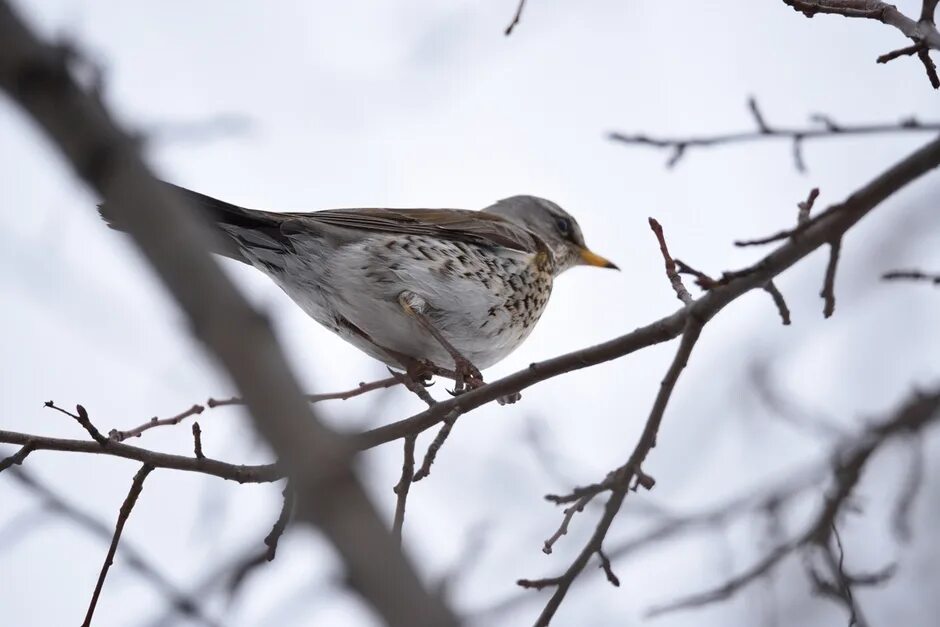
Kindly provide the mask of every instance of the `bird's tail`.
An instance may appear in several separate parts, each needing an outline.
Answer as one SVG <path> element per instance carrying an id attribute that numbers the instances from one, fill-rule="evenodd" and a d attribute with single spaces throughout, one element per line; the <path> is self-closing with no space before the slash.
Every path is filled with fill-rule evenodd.
<path id="1" fill-rule="evenodd" d="M 217 228 L 221 236 L 216 238 L 211 246 L 213 253 L 220 254 L 242 262 L 246 261 L 242 253 L 241 237 L 235 237 L 236 233 L 253 233 L 270 236 L 279 233 L 279 226 L 281 219 L 278 214 L 248 209 L 169 183 L 163 184 L 184 201 L 187 206 L 200 212 Z M 109 227 L 118 231 L 126 232 L 126 228 L 109 203 L 103 203 L 98 206 L 99 214 Z"/>

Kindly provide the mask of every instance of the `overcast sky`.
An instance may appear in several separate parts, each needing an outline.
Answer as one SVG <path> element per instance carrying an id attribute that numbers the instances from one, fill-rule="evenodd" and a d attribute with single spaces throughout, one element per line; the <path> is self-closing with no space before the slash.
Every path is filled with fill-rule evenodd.
<path id="1" fill-rule="evenodd" d="M 491 380 L 530 363 L 622 334 L 677 309 L 647 217 L 661 220 L 674 255 L 712 274 L 746 265 L 763 251 L 733 248 L 733 239 L 764 235 L 793 225 L 796 202 L 819 185 L 821 207 L 836 202 L 930 138 L 919 136 L 822 140 L 805 146 L 808 175 L 794 170 L 788 144 L 771 142 L 692 152 L 672 171 L 663 166 L 667 154 L 610 143 L 608 131 L 679 135 L 748 129 L 747 96 L 756 96 L 770 124 L 806 125 L 810 114 L 824 112 L 845 123 L 940 118 L 940 107 L 920 64 L 910 58 L 876 66 L 875 57 L 906 43 L 895 31 L 878 23 L 823 16 L 809 21 L 780 2 L 530 1 L 512 37 L 503 36 L 516 1 L 192 2 L 18 1 L 14 4 L 44 36 L 74 40 L 105 72 L 104 98 L 127 127 L 147 133 L 149 162 L 167 180 L 246 206 L 277 210 L 372 206 L 481 208 L 506 195 L 533 194 L 556 200 L 579 220 L 591 248 L 619 263 L 623 273 L 577 268 L 557 281 L 549 308 L 527 343 L 484 375 Z M 669 407 L 660 440 L 645 469 L 659 480 L 652 494 L 631 495 L 608 539 L 610 547 L 645 527 L 651 504 L 680 514 L 713 504 L 819 459 L 827 443 L 775 420 L 755 396 L 747 376 L 761 362 L 784 393 L 852 430 L 897 404 L 915 385 L 937 381 L 939 292 L 926 286 L 880 284 L 880 273 L 900 267 L 940 268 L 937 204 L 940 177 L 934 172 L 891 198 L 844 241 L 835 316 L 824 321 L 819 293 L 826 256 L 818 252 L 776 281 L 793 311 L 793 326 L 783 327 L 765 293 L 747 294 L 709 324 Z M 83 438 L 81 429 L 41 403 L 84 404 L 99 426 L 125 428 L 234 391 L 190 339 L 181 317 L 127 241 L 99 222 L 91 195 L 19 110 L 0 98 L 0 325 L 3 329 L 0 429 Z M 542 495 L 602 479 L 633 447 L 675 346 L 671 344 L 539 384 L 513 407 L 488 406 L 460 419 L 428 479 L 413 487 L 405 528 L 406 548 L 431 582 L 460 566 L 451 591 L 457 608 L 469 614 L 521 593 L 514 580 L 563 572 L 595 526 L 598 509 L 582 512 L 550 557 L 539 550 L 562 516 Z M 181 588 L 190 590 L 219 564 L 259 545 L 280 509 L 280 487 L 230 485 L 220 480 L 158 470 L 149 479 L 124 535 Z M 107 545 L 54 516 L 30 518 L 40 503 L 14 480 L 0 479 L 0 612 L 8 625 L 73 625 L 83 615 Z M 762 545 L 762 521 L 749 519 L 725 533 L 708 533 L 613 565 L 624 585 L 613 589 L 590 565 L 556 617 L 559 625 L 639 624 L 648 606 L 712 585 L 749 565 Z M 919 624 L 940 611 L 935 589 L 939 551 L 929 527 L 940 513 L 936 481 L 928 483 L 916 510 L 915 542 L 902 547 L 890 536 L 885 513 L 905 457 L 901 446 L 880 460 L 860 500 L 867 514 L 847 520 L 843 535 L 860 570 L 898 560 L 902 569 L 890 585 L 861 597 L 873 624 Z M 254 576 L 231 606 L 214 596 L 206 608 L 231 626 L 372 625 L 375 618 L 341 588 L 338 562 L 318 536 L 303 530 L 285 537 L 275 562 Z M 259 306 L 271 314 L 296 371 L 310 391 L 334 391 L 384 375 L 382 367 L 310 320 L 258 272 L 225 260 L 225 268 Z M 842 609 L 811 595 L 795 562 L 774 581 L 715 608 L 650 620 L 654 626 L 754 624 L 775 613 L 785 623 L 842 624 Z M 45 452 L 32 455 L 24 467 L 111 525 L 137 466 L 119 460 Z M 95 617 L 99 627 L 153 624 L 166 600 L 121 561 L 120 550 Z M 200 416 L 206 454 L 238 464 L 270 460 L 240 412 L 226 407 Z M 402 418 L 421 408 L 416 398 L 396 391 L 321 407 L 332 425 L 353 431 Z M 363 455 L 362 469 L 381 511 L 390 519 L 401 460 L 398 442 Z M 547 597 L 530 591 L 531 601 L 480 620 L 485 625 L 531 624 Z M 150 431 L 139 444 L 188 454 L 189 428 Z M 929 470 L 936 476 L 940 442 L 933 434 Z M 3 540 L 22 520 L 30 521 L 14 542 Z M 920 2 L 906 0 L 897 7 L 916 15 Z"/>

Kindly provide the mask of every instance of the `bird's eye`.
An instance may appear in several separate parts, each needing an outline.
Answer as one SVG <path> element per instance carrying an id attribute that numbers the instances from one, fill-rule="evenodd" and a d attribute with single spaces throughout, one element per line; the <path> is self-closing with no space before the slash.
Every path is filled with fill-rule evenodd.
<path id="1" fill-rule="evenodd" d="M 556 224 L 557 228 L 562 235 L 568 235 L 571 229 L 571 224 L 569 219 L 563 217 L 557 219 Z"/>

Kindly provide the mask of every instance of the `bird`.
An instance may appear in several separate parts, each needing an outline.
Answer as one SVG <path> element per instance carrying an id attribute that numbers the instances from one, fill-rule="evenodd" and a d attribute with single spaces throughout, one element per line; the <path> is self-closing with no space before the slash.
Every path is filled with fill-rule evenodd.
<path id="1" fill-rule="evenodd" d="M 556 277 L 572 267 L 582 265 L 620 270 L 614 263 L 588 249 L 578 222 L 555 202 L 523 194 L 505 198 L 481 210 L 366 208 L 330 209 L 311 212 L 276 212 L 245 208 L 169 183 L 164 183 L 186 206 L 203 214 L 219 235 L 206 244 L 211 252 L 248 264 L 265 274 L 314 320 L 403 376 L 406 383 L 424 385 L 434 375 L 455 379 L 454 395 L 483 385 L 482 371 L 503 359 L 524 342 L 545 310 Z M 118 231 L 126 230 L 106 202 L 98 210 L 107 224 Z"/>

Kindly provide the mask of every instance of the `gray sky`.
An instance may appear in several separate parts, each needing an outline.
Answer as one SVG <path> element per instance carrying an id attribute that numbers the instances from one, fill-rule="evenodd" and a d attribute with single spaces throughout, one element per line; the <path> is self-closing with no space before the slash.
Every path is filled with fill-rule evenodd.
<path id="1" fill-rule="evenodd" d="M 672 171 L 663 168 L 665 154 L 614 144 L 603 138 L 609 130 L 677 135 L 751 128 L 745 98 L 755 94 L 771 124 L 800 124 L 817 111 L 844 123 L 940 117 L 940 108 L 919 64 L 908 59 L 877 67 L 873 58 L 906 42 L 882 24 L 822 16 L 809 21 L 778 1 L 687 3 L 531 0 L 513 36 L 502 35 L 516 2 L 159 2 L 20 0 L 15 4 L 44 35 L 72 38 L 106 71 L 105 100 L 130 128 L 156 130 L 147 155 L 162 177 L 232 202 L 281 211 L 353 206 L 482 207 L 504 196 L 527 192 L 555 200 L 577 217 L 592 248 L 619 263 L 622 274 L 577 268 L 559 280 L 547 312 L 525 346 L 484 374 L 491 380 L 538 360 L 622 334 L 678 308 L 646 217 L 659 218 L 675 255 L 712 274 L 749 263 L 763 252 L 732 247 L 731 240 L 773 232 L 793 224 L 796 202 L 819 185 L 821 208 L 840 199 L 927 139 L 915 136 L 825 140 L 804 146 L 809 174 L 795 172 L 786 142 L 692 152 Z M 826 258 L 818 253 L 779 279 L 795 323 L 783 328 L 765 294 L 746 295 L 709 324 L 674 397 L 647 470 L 659 480 L 653 493 L 630 498 L 609 537 L 611 545 L 648 525 L 641 500 L 679 512 L 708 506 L 818 458 L 826 444 L 775 421 L 750 390 L 747 375 L 755 362 L 769 363 L 778 387 L 850 428 L 896 404 L 914 385 L 936 381 L 938 291 L 922 286 L 880 284 L 879 273 L 899 267 L 940 268 L 936 205 L 940 179 L 935 172 L 893 197 L 846 238 L 839 272 L 836 316 L 823 321 L 818 293 Z M 3 327 L 0 428 L 82 438 L 80 427 L 41 407 L 44 400 L 86 405 L 99 426 L 124 428 L 233 391 L 189 339 L 179 315 L 127 242 L 98 221 L 91 196 L 19 111 L 0 102 L 0 323 Z M 629 455 L 674 348 L 671 344 L 540 384 L 513 407 L 486 407 L 460 420 L 429 477 L 411 490 L 405 545 L 431 581 L 449 571 L 478 534 L 483 540 L 453 591 L 458 608 L 469 613 L 516 594 L 515 579 L 557 574 L 566 568 L 597 522 L 597 509 L 580 514 L 550 557 L 539 550 L 561 519 L 542 494 L 598 479 Z M 277 486 L 246 486 L 158 471 L 149 480 L 124 535 L 181 587 L 190 588 L 218 563 L 261 541 L 278 513 Z M 649 605 L 715 584 L 752 562 L 761 522 L 749 520 L 724 534 L 707 534 L 613 565 L 624 585 L 613 589 L 590 567 L 557 616 L 558 625 L 619 625 L 639 623 Z M 881 458 L 861 497 L 867 515 L 847 520 L 844 537 L 860 570 L 899 560 L 902 571 L 890 585 L 861 597 L 873 623 L 919 624 L 940 609 L 935 593 L 937 546 L 926 530 L 940 511 L 936 482 L 928 484 L 916 511 L 915 543 L 899 547 L 885 526 L 893 484 L 904 471 L 902 446 Z M 83 615 L 107 546 L 50 517 L 13 546 L 0 545 L 0 610 L 9 625 L 72 625 Z M 255 577 L 225 615 L 225 625 L 369 625 L 373 617 L 337 586 L 338 564 L 319 537 L 301 531 L 285 537 L 276 561 Z M 333 391 L 382 376 L 383 368 L 311 321 L 263 276 L 227 261 L 231 275 L 272 317 L 300 377 L 311 391 Z M 650 625 L 756 624 L 769 610 L 819 626 L 843 620 L 840 608 L 811 596 L 797 564 L 787 566 L 776 582 L 707 611 L 672 614 Z M 83 507 L 112 523 L 136 468 L 131 462 L 38 452 L 25 465 Z M 164 600 L 119 560 L 105 585 L 96 625 L 144 625 L 161 613 Z M 244 463 L 268 460 L 237 409 L 217 409 L 200 417 L 207 455 Z M 404 417 L 420 408 L 417 400 L 399 391 L 322 407 L 332 424 L 350 431 Z M 365 455 L 361 465 L 381 509 L 390 519 L 401 454 L 397 442 Z M 0 527 L 38 504 L 13 480 L 0 479 Z M 149 432 L 139 444 L 182 453 L 191 449 L 188 427 Z M 228 134 L 189 137 L 172 129 L 221 117 L 241 123 Z M 532 601 L 485 624 L 529 624 L 548 597 L 531 592 Z M 536 428 L 552 460 L 547 470 L 526 441 L 529 428 Z M 940 446 L 936 434 L 928 443 L 934 476 Z M 896 4 L 913 15 L 920 3 L 910 0 Z M 225 605 L 218 597 L 206 606 L 220 616 Z"/>

